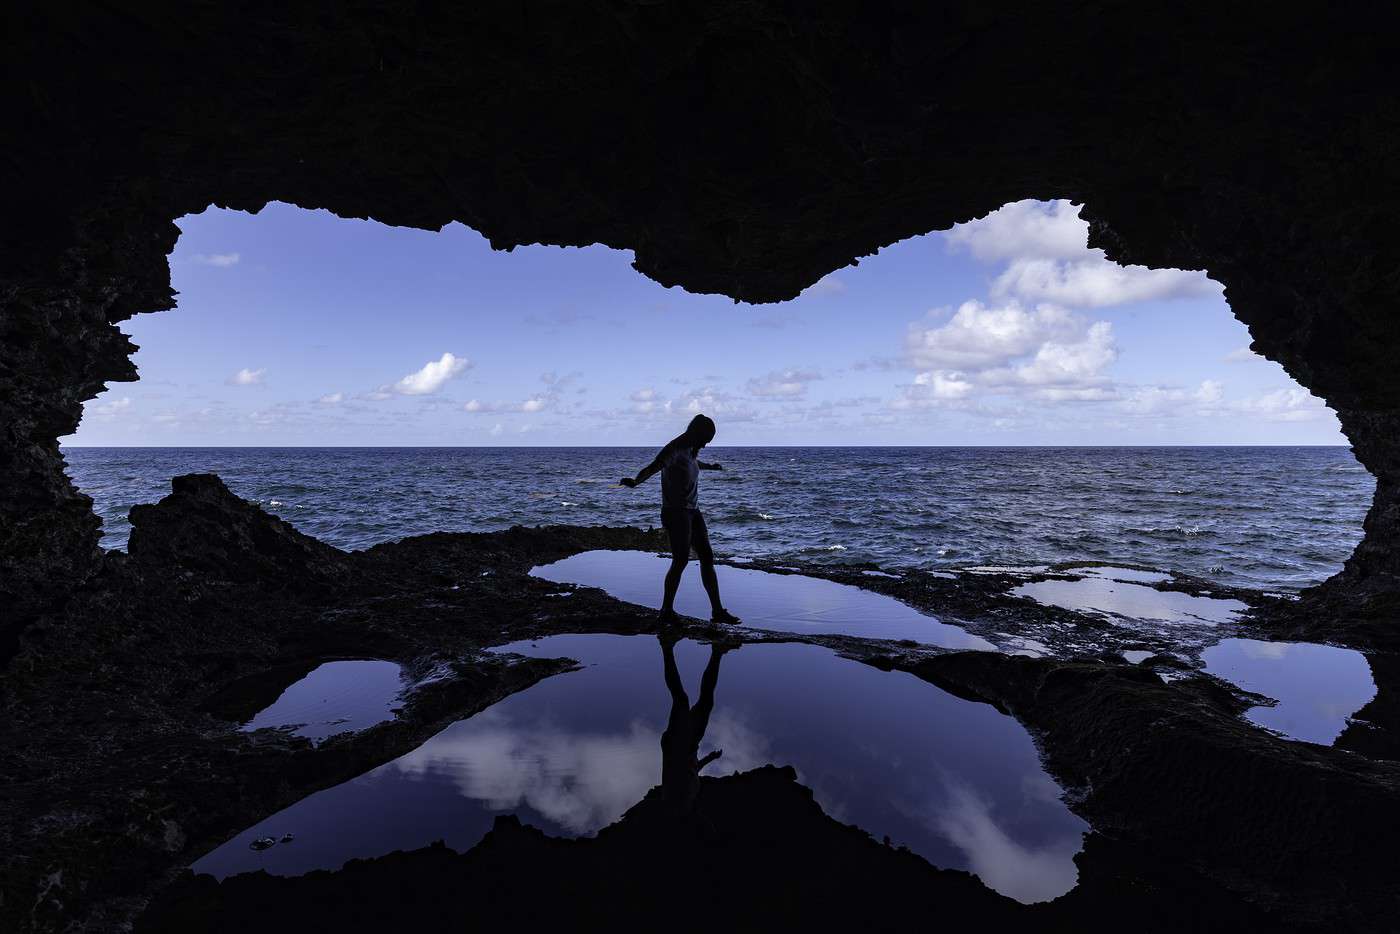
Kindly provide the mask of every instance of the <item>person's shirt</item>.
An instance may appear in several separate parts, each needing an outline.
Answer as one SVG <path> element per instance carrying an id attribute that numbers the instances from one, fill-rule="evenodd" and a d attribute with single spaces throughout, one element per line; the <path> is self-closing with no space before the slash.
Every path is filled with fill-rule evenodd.
<path id="1" fill-rule="evenodd" d="M 679 445 L 668 451 L 664 449 L 659 458 L 662 462 L 661 476 L 662 508 L 676 508 L 697 509 L 699 464 L 694 450 L 690 446 Z"/>

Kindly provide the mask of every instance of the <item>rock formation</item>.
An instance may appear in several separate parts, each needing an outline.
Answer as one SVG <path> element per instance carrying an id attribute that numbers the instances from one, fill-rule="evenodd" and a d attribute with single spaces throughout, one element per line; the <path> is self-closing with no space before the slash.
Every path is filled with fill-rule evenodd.
<path id="1" fill-rule="evenodd" d="M 700 5 L 624 0 L 429 5 L 373 0 L 343 8 L 198 3 L 181 9 L 20 1 L 5 7 L 7 142 L 0 205 L 0 706 L 4 716 L 0 916 L 39 929 L 126 924 L 175 869 L 249 819 L 403 750 L 434 728 L 550 671 L 462 665 L 393 723 L 321 752 L 286 743 L 254 748 L 217 712 L 243 708 L 227 691 L 322 658 L 364 653 L 420 666 L 463 657 L 510 634 L 639 630 L 650 620 L 595 593 L 549 602 L 523 571 L 576 549 L 654 544 L 641 530 L 514 530 L 485 536 L 430 536 L 347 555 L 307 538 L 230 495 L 215 478 L 183 478 L 162 503 L 136 510 L 130 555 L 102 555 L 90 502 L 65 477 L 57 439 L 76 429 L 83 401 L 136 374 L 121 321 L 174 307 L 167 263 L 181 216 L 215 205 L 257 212 L 271 199 L 430 230 L 460 220 L 498 246 L 599 243 L 635 251 L 637 270 L 661 283 L 753 302 L 777 301 L 888 244 L 1031 197 L 1082 201 L 1094 244 L 1120 263 L 1208 270 L 1262 352 L 1335 409 L 1359 459 L 1379 481 L 1363 541 L 1339 576 L 1310 595 L 1279 632 L 1327 634 L 1373 649 L 1391 648 L 1400 560 L 1400 243 L 1393 221 L 1400 187 L 1400 126 L 1393 88 L 1395 14 L 1384 7 L 1188 5 L 1157 0 L 1039 3 L 998 10 L 976 0 L 888 6 L 725 0 Z M 988 659 L 917 668 L 924 677 L 1009 710 L 1036 732 L 1056 775 L 1100 790 L 1081 804 L 1103 830 L 1080 861 L 1115 884 L 1071 896 L 1046 919 L 1175 917 L 1199 899 L 1202 915 L 1250 927 L 1271 908 L 1348 912 L 1348 922 L 1388 924 L 1395 896 L 1373 844 L 1353 840 L 1366 813 L 1388 832 L 1396 826 L 1394 758 L 1300 752 L 1251 734 L 1207 687 L 1159 683 L 1102 664 Z M 1243 776 L 1254 784 L 1221 796 L 1244 812 L 1243 834 L 1206 859 L 1188 860 L 1191 801 Z M 1372 659 L 1381 693 L 1369 714 L 1388 730 L 1394 665 Z M 1259 808 L 1295 798 L 1303 826 L 1294 837 Z M 1393 751 L 1393 737 L 1351 733 L 1346 748 Z M 763 793 L 801 809 L 801 795 L 767 775 Z M 501 832 L 496 844 L 542 854 L 552 845 Z M 883 872 L 889 854 L 854 843 Z M 1160 842 L 1179 859 L 1166 867 L 1150 851 Z"/>
<path id="2" fill-rule="evenodd" d="M 152 10 L 26 3 L 11 6 L 4 99 L 11 126 L 0 238 L 0 582 L 7 631 L 93 567 L 97 529 L 87 502 L 64 477 L 55 439 L 75 429 L 84 399 L 135 374 L 117 324 L 135 314 L 173 307 L 165 258 L 178 234 L 171 221 L 212 204 L 255 211 L 272 199 L 429 230 L 457 220 L 482 231 L 495 246 L 602 243 L 635 251 L 638 270 L 662 283 L 756 302 L 788 298 L 824 274 L 904 237 L 950 226 L 1022 197 L 1068 197 L 1084 203 L 1094 243 L 1119 262 L 1209 270 L 1254 338 L 1254 346 L 1335 408 L 1359 458 L 1379 479 L 1364 539 L 1339 581 L 1355 594 L 1388 595 L 1400 567 L 1400 384 L 1392 364 L 1400 339 L 1392 308 L 1400 291 L 1400 243 L 1391 223 L 1399 178 L 1389 10 L 1295 6 L 1246 15 L 1226 5 L 1184 8 L 1168 2 L 1045 3 L 997 12 L 970 0 L 874 10 L 781 2 L 661 3 L 478 4 L 429 8 L 385 0 L 329 13 L 208 5 L 168 17 Z"/>

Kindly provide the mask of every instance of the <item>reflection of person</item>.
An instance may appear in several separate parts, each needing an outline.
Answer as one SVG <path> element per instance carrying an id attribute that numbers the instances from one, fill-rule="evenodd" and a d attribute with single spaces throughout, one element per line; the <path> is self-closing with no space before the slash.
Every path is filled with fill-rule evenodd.
<path id="1" fill-rule="evenodd" d="M 699 791 L 699 773 L 707 765 L 722 755 L 722 750 L 716 749 L 700 758 L 698 753 L 713 707 L 721 656 L 738 645 L 711 643 L 711 655 L 701 679 L 700 696 L 695 705 L 691 706 L 679 674 L 674 656 L 675 635 L 663 635 L 658 638 L 662 646 L 665 681 L 673 701 L 667 725 L 662 735 L 662 798 L 677 812 L 689 812 Z"/>
<path id="2" fill-rule="evenodd" d="M 698 454 L 715 436 L 715 422 L 702 414 L 692 419 L 684 433 L 667 443 L 653 461 L 633 478 L 622 478 L 621 483 L 630 488 L 637 486 L 658 472 L 662 474 L 662 501 L 661 518 L 670 540 L 672 561 L 665 577 L 661 622 L 666 625 L 678 621 L 672 604 L 692 548 L 700 561 L 702 582 L 711 602 L 713 622 L 737 625 L 740 620 L 722 606 L 712 550 L 703 516 L 698 508 L 698 471 L 703 470 L 722 470 L 722 465 L 698 461 Z"/>

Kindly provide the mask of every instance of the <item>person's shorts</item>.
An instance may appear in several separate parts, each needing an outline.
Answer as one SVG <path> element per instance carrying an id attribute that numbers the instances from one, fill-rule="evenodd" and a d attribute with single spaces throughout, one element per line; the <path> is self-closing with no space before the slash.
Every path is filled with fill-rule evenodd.
<path id="1" fill-rule="evenodd" d="M 697 509 L 667 507 L 661 510 L 662 525 L 668 534 L 673 558 L 688 559 L 692 549 L 702 561 L 713 559 L 707 529 L 702 513 Z"/>

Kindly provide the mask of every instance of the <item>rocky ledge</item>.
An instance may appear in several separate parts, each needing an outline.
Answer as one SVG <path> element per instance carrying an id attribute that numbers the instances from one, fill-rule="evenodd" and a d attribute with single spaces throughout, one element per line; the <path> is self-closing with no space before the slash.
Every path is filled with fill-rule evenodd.
<path id="1" fill-rule="evenodd" d="M 341 871 L 285 880 L 258 875 L 223 882 L 182 877 L 183 867 L 233 834 L 294 801 L 403 754 L 445 725 L 575 663 L 489 656 L 482 649 L 516 639 L 568 632 L 651 632 L 655 614 L 583 587 L 557 600 L 558 586 L 529 576 L 532 566 L 595 548 L 657 549 L 655 530 L 556 527 L 471 535 L 431 534 L 350 554 L 330 548 L 232 495 L 216 476 L 177 477 L 170 497 L 134 511 L 130 555 L 114 553 L 65 606 L 27 630 L 3 680 L 0 824 L 8 844 L 0 859 L 0 924 L 14 930 L 108 930 L 142 917 L 151 931 L 209 928 L 317 929 L 335 919 L 406 918 L 433 930 L 461 924 L 461 902 L 427 898 L 430 891 L 472 892 L 472 918 L 545 921 L 673 912 L 677 887 L 702 888 L 718 907 L 754 918 L 843 916 L 876 927 L 908 913 L 907 899 L 936 900 L 946 916 L 1011 919 L 1066 930 L 1119 929 L 1125 915 L 1149 928 L 1244 927 L 1383 930 L 1400 905 L 1383 846 L 1400 828 L 1400 765 L 1383 758 L 1283 741 L 1239 719 L 1248 700 L 1211 678 L 1188 674 L 1166 683 L 1152 671 L 1105 659 L 1027 658 L 925 649 L 844 637 L 809 638 L 879 667 L 906 670 L 964 698 L 991 704 L 1027 726 L 1075 810 L 1095 828 L 1079 858 L 1080 886 L 1052 904 L 1020 907 L 961 873 L 940 870 L 827 818 L 790 774 L 777 769 L 704 783 L 700 816 L 677 825 L 645 800 L 595 840 L 555 841 L 507 820 L 466 855 L 435 848 L 354 863 Z M 397 660 L 414 683 L 396 720 L 317 744 L 277 731 L 241 732 L 236 726 L 321 660 L 361 657 Z M 1026 602 L 998 609 L 981 576 L 905 597 L 969 612 L 985 598 L 1005 629 L 1008 614 L 1035 615 Z M 696 622 L 686 633 L 703 641 L 715 632 Z"/>

